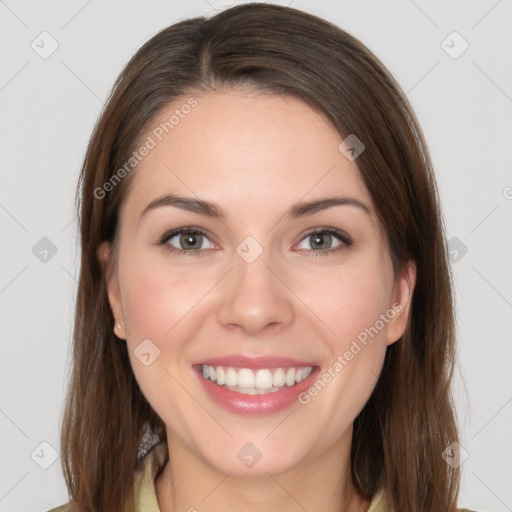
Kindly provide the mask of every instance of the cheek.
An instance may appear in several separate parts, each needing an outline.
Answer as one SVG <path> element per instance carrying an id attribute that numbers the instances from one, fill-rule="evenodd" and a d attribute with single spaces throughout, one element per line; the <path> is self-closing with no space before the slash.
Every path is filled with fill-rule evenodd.
<path id="1" fill-rule="evenodd" d="M 170 339 L 170 333 L 174 328 L 194 307 L 205 292 L 207 287 L 204 281 L 193 276 L 195 271 L 185 271 L 160 264 L 153 259 L 146 259 L 142 254 L 138 258 L 134 256 L 126 260 L 124 266 L 120 266 L 120 279 L 123 284 L 122 293 L 123 307 L 128 329 L 133 340 L 148 338 L 153 339 L 158 344 Z"/>
<path id="2" fill-rule="evenodd" d="M 336 271 L 331 270 L 327 273 L 310 278 L 302 283 L 302 297 L 307 297 L 304 302 L 311 308 L 318 320 L 319 327 L 327 334 L 326 339 L 330 341 L 330 349 L 337 354 L 344 352 L 353 340 L 367 329 L 375 325 L 387 307 L 392 284 L 389 279 L 389 271 L 385 266 L 376 264 L 374 260 L 341 267 Z M 379 336 L 384 337 L 385 329 L 380 329 Z M 378 326 L 382 327 L 379 321 Z"/>
<path id="3" fill-rule="evenodd" d="M 175 428 L 181 428 L 174 419 L 165 417 L 168 410 L 179 410 L 189 404 L 190 398 L 179 383 L 184 379 L 180 363 L 187 341 L 192 334 L 192 330 L 188 322 L 184 321 L 193 315 L 193 307 L 204 292 L 200 285 L 190 279 L 190 274 L 170 272 L 169 267 L 165 267 L 143 252 L 132 251 L 129 256 L 119 261 L 119 273 L 124 314 L 128 335 L 129 354 L 134 375 L 145 397 L 167 424 L 175 424 Z M 154 361 L 146 366 L 138 358 L 142 352 L 149 352 Z M 141 343 L 148 338 L 153 345 L 146 343 L 144 351 L 140 350 Z"/>
<path id="4" fill-rule="evenodd" d="M 326 366 L 317 379 L 323 382 L 312 385 L 311 394 L 307 399 L 311 401 L 310 416 L 327 425 L 324 435 L 330 439 L 335 439 L 343 429 L 347 428 L 361 410 L 373 391 L 386 354 L 386 323 L 380 319 L 386 313 L 392 285 L 392 275 L 386 264 L 378 264 L 374 259 L 344 267 L 338 272 L 330 272 L 328 278 L 310 281 L 309 289 L 311 302 L 315 297 L 313 309 L 319 318 L 319 329 L 326 334 L 323 338 L 330 354 L 325 362 Z"/>

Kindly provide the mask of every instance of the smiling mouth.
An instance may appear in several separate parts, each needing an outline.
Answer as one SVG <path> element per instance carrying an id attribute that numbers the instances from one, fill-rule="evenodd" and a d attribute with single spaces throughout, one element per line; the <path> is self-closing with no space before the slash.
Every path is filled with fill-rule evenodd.
<path id="1" fill-rule="evenodd" d="M 254 370 L 247 368 L 238 368 L 222 366 L 211 366 L 203 364 L 197 366 L 197 369 L 204 379 L 208 380 L 223 388 L 243 394 L 250 395 L 267 394 L 290 388 L 301 382 L 309 376 L 313 370 L 314 366 L 294 367 L 263 368 Z"/>

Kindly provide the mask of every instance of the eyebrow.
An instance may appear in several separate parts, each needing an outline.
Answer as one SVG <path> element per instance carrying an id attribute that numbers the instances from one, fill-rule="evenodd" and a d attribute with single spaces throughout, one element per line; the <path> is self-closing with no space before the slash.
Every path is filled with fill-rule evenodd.
<path id="1" fill-rule="evenodd" d="M 181 196 L 174 194 L 167 194 L 153 200 L 144 208 L 139 219 L 139 223 L 147 213 L 158 208 L 166 206 L 171 206 L 219 220 L 226 220 L 228 216 L 226 212 L 218 204 L 205 200 L 194 198 Z M 371 216 L 370 209 L 367 205 L 358 199 L 344 196 L 333 196 L 307 202 L 298 202 L 291 206 L 289 210 L 285 213 L 285 217 L 293 219 L 304 217 L 337 206 L 352 206 L 360 209 Z"/>

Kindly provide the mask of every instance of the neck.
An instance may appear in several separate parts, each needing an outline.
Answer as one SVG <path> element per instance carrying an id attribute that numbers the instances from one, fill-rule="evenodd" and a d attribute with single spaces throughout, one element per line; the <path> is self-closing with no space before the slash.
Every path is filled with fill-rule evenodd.
<path id="1" fill-rule="evenodd" d="M 196 457 L 179 443 L 168 437 L 169 461 L 155 482 L 156 496 L 161 512 L 169 512 L 207 510 L 211 512 L 227 512 L 243 510 L 254 512 L 266 512 L 270 510 L 280 510 L 280 512 L 295 512 L 300 509 L 307 510 L 321 510 L 325 512 L 362 512 L 368 509 L 371 503 L 358 493 L 352 482 L 349 460 L 350 444 L 341 446 L 336 450 L 331 450 L 314 460 L 299 465 L 285 473 L 277 475 L 267 471 L 248 477 L 219 472 Z"/>

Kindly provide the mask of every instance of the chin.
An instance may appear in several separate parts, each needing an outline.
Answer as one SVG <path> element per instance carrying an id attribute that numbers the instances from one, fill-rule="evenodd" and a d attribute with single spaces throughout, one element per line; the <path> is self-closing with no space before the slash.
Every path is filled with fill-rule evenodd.
<path id="1" fill-rule="evenodd" d="M 289 453 L 289 448 L 283 456 L 276 450 L 270 447 L 265 447 L 264 442 L 258 443 L 245 442 L 237 443 L 235 447 L 231 450 L 218 450 L 214 452 L 205 454 L 203 456 L 207 464 L 216 470 L 222 473 L 228 474 L 232 477 L 250 478 L 251 477 L 268 477 L 268 473 L 275 475 L 284 474 L 295 468 L 300 462 L 298 455 L 295 457 Z M 225 456 L 221 457 L 218 455 L 224 451 Z M 225 454 L 232 453 L 228 456 Z"/>

